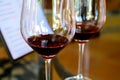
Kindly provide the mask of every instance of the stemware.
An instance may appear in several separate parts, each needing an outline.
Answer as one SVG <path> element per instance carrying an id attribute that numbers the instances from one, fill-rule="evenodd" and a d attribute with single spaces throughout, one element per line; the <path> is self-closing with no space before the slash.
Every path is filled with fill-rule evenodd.
<path id="1" fill-rule="evenodd" d="M 78 69 L 78 75 L 76 76 L 66 78 L 65 80 L 90 80 L 92 79 L 88 77 L 83 75 L 83 71 L 82 67 L 83 62 L 84 48 L 86 43 L 90 41 L 89 40 L 98 34 L 102 28 L 105 22 L 106 18 L 106 1 L 104 0 L 75 0 L 75 8 L 76 12 L 75 10 L 76 16 L 76 30 L 74 38 L 74 40 L 78 43 L 79 47 L 79 52 L 80 50 L 79 54 Z"/>
<path id="2" fill-rule="evenodd" d="M 50 76 L 51 70 L 50 70 L 51 65 L 51 61 L 53 57 L 69 43 L 72 39 L 74 35 L 76 27 L 75 26 L 74 1 L 75 0 L 52 0 L 52 2 L 49 0 L 44 0 L 40 1 L 36 0 L 23 0 L 23 4 L 21 16 L 21 28 L 20 28 L 23 38 L 29 46 L 44 58 L 45 62 L 45 75 L 46 80 L 50 80 L 51 78 L 51 74 Z M 53 6 L 49 7 L 47 7 L 51 5 Z"/>

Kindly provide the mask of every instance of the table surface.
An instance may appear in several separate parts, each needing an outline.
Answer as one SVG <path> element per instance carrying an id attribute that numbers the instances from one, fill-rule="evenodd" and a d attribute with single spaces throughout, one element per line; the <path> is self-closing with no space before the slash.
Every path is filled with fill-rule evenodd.
<path id="1" fill-rule="evenodd" d="M 85 49 L 83 67 L 84 75 L 89 76 L 91 79 L 96 80 L 120 80 L 120 14 L 115 12 L 111 12 L 113 13 L 107 13 L 107 19 L 105 24 L 102 30 L 98 36 L 93 39 L 90 40 L 89 43 L 86 44 Z M 12 80 L 16 80 L 17 77 L 19 75 L 23 78 L 17 79 L 18 80 L 44 80 L 44 76 L 42 76 L 44 73 L 44 68 L 43 64 L 44 64 L 40 56 L 39 58 L 38 56 L 39 55 L 34 52 L 22 58 L 17 61 L 10 61 L 8 54 L 3 44 L 0 44 L 0 79 L 2 80 L 3 78 L 7 80 L 10 80 L 10 78 L 12 78 Z M 73 75 L 77 75 L 78 59 L 78 53 L 79 55 L 78 48 L 79 50 L 77 43 L 76 44 L 73 40 L 69 45 L 62 50 L 57 56 L 57 57 L 52 60 L 52 80 L 63 80 L 65 77 Z M 5 72 L 3 71 L 4 69 L 5 71 Z M 11 75 L 12 77 L 10 77 Z M 7 77 L 8 79 L 6 79 Z M 30 76 L 31 75 L 33 76 Z"/>

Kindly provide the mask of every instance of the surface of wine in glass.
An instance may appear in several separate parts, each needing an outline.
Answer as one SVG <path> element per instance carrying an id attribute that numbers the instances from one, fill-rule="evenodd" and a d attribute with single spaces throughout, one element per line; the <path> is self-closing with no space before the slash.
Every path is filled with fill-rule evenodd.
<path id="1" fill-rule="evenodd" d="M 40 1 L 36 0 L 23 0 L 23 4 L 21 18 L 21 33 L 24 39 L 28 44 L 35 51 L 43 57 L 45 61 L 45 70 L 46 80 L 50 80 L 51 78 L 50 74 L 51 72 L 50 67 L 51 59 L 61 50 L 71 41 L 74 35 L 76 27 L 75 26 L 75 22 L 74 5 L 74 0 L 52 0 L 50 3 L 50 0 L 44 0 Z M 48 5 L 53 5 L 50 7 L 48 7 Z"/>
<path id="2" fill-rule="evenodd" d="M 53 58 L 59 51 L 65 47 L 68 43 L 69 42 L 67 38 L 59 35 L 48 34 L 48 35 L 33 36 L 29 37 L 27 41 L 28 41 L 29 45 L 36 51 L 40 54 L 45 58 Z"/>
<path id="3" fill-rule="evenodd" d="M 76 16 L 76 30 L 74 38 L 74 40 L 78 43 L 79 47 L 79 51 L 80 51 L 79 53 L 78 74 L 77 76 L 74 76 L 66 78 L 66 80 L 90 80 L 92 79 L 86 76 L 84 76 L 83 71 L 83 64 L 82 66 L 83 62 L 84 48 L 86 42 L 87 42 L 92 38 L 98 34 L 102 28 L 105 22 L 106 18 L 106 4 L 105 0 L 75 0 L 75 6 L 76 12 L 75 10 Z"/>
<path id="4" fill-rule="evenodd" d="M 91 24 L 93 25 L 89 24 L 91 25 L 87 24 L 81 24 L 77 23 L 76 26 L 76 30 L 74 38 L 74 40 L 80 43 L 85 43 L 83 42 L 87 43 L 85 42 L 90 41 L 88 40 L 96 36 L 100 31 L 99 27 L 96 26 L 98 25 Z"/>

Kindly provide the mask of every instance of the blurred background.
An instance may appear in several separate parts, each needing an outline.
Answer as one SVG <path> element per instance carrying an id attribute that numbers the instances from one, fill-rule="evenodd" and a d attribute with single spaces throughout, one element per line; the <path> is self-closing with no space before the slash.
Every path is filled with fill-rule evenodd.
<path id="1" fill-rule="evenodd" d="M 111 10 L 109 11 L 113 10 L 112 11 L 116 10 L 120 10 L 120 0 L 106 0 L 107 4 L 107 10 Z"/>

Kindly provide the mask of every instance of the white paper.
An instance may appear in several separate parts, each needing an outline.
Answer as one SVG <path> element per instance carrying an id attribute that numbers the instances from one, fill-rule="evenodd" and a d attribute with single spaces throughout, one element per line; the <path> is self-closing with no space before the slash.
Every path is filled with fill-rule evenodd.
<path id="1" fill-rule="evenodd" d="M 22 0 L 0 0 L 0 28 L 1 32 L 6 44 L 7 44 L 7 46 L 13 59 L 17 59 L 27 54 L 32 51 L 33 51 L 23 39 L 20 32 L 20 20 L 21 10 L 22 4 Z"/>

